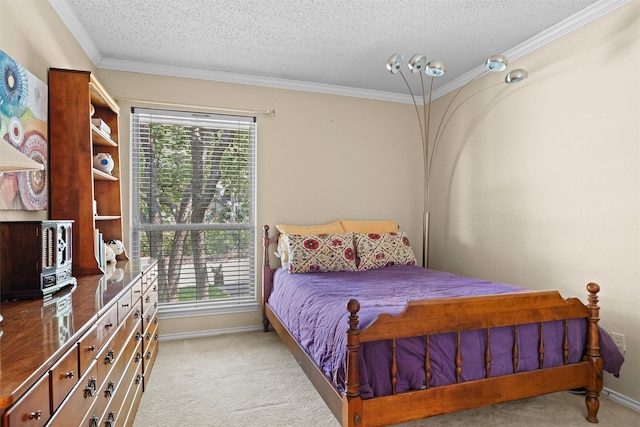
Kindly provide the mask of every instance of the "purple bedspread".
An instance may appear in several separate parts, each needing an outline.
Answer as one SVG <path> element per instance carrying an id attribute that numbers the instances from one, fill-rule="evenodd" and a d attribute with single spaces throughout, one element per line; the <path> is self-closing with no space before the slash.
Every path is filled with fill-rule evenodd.
<path id="1" fill-rule="evenodd" d="M 273 289 L 268 303 L 289 331 L 315 362 L 340 390 L 344 392 L 346 361 L 347 302 L 352 298 L 357 299 L 362 307 L 359 312 L 360 328 L 364 328 L 381 313 L 399 314 L 410 300 L 445 298 L 456 296 L 496 294 L 526 291 L 527 289 L 470 278 L 414 266 L 402 266 L 355 272 L 340 272 L 309 274 L 291 274 L 279 268 L 275 273 Z M 391 357 L 391 342 L 362 343 L 360 354 L 360 385 L 362 398 L 392 394 L 389 372 Z M 416 337 L 397 340 L 398 374 L 397 392 L 423 388 L 425 382 L 424 359 L 425 337 Z M 441 334 L 430 337 L 430 356 L 433 374 L 430 386 L 455 383 L 455 345 L 454 334 Z M 462 380 L 466 381 L 485 377 L 484 359 L 485 335 L 483 331 L 467 331 L 462 334 Z M 497 376 L 512 373 L 512 357 L 513 337 L 510 327 L 491 329 L 492 365 L 490 375 Z M 519 371 L 538 369 L 538 325 L 524 325 L 519 327 Z M 551 322 L 544 325 L 545 367 L 562 365 L 563 322 Z M 586 339 L 586 321 L 577 318 L 569 323 L 570 363 L 578 362 L 582 357 Z M 601 333 L 601 351 L 606 369 L 617 376 L 623 359 L 607 333 Z"/>

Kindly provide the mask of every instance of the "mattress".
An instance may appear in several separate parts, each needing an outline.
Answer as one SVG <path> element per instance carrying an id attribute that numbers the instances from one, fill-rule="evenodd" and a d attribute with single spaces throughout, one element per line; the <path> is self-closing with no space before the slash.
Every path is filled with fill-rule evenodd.
<path id="1" fill-rule="evenodd" d="M 272 292 L 267 302 L 283 324 L 317 365 L 342 393 L 345 389 L 346 347 L 348 321 L 347 302 L 354 297 L 360 302 L 359 327 L 363 329 L 382 313 L 399 314 L 410 300 L 429 299 L 522 292 L 528 289 L 412 266 L 398 266 L 357 272 L 338 272 L 307 274 L 291 274 L 281 268 L 275 271 Z M 359 354 L 360 372 L 360 390 L 363 398 L 388 395 L 393 392 L 389 373 L 391 364 L 391 341 L 362 343 Z M 425 388 L 425 336 L 397 340 L 398 379 L 397 392 Z M 456 346 L 455 333 L 434 335 L 430 339 L 430 358 L 432 370 L 431 387 L 456 382 L 455 358 Z M 462 365 L 462 382 L 486 377 L 484 358 L 486 334 L 482 331 L 463 331 L 461 339 Z M 491 329 L 491 345 L 492 357 L 490 377 L 513 373 L 512 353 L 513 343 L 512 327 Z M 538 369 L 539 328 L 537 324 L 519 326 L 518 340 L 519 348 L 518 371 Z M 563 364 L 563 322 L 549 322 L 544 324 L 545 368 Z M 583 318 L 569 321 L 569 364 L 580 361 L 584 352 L 587 324 Z M 606 333 L 601 333 L 601 347 L 606 369 L 617 375 L 623 359 Z"/>

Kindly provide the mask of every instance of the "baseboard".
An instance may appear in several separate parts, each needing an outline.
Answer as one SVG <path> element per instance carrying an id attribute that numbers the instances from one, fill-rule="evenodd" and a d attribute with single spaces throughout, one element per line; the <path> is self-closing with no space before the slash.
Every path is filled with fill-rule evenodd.
<path id="1" fill-rule="evenodd" d="M 602 392 L 602 393 L 607 395 L 610 399 L 615 401 L 623 405 L 640 412 L 640 402 L 636 400 L 629 398 L 629 397 L 614 391 L 605 387 Z"/>
<path id="2" fill-rule="evenodd" d="M 259 325 L 241 328 L 220 329 L 216 330 L 200 331 L 184 333 L 168 334 L 160 334 L 159 339 L 161 341 L 165 341 L 196 338 L 209 337 L 218 335 L 257 331 L 263 330 L 263 326 Z"/>

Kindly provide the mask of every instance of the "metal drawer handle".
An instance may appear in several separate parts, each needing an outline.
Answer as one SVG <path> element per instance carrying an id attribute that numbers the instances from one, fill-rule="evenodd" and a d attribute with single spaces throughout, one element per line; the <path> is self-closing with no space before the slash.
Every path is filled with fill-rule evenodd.
<path id="1" fill-rule="evenodd" d="M 139 373 L 137 376 L 136 374 L 135 383 L 137 385 L 139 385 L 142 379 L 142 377 Z"/>
<path id="2" fill-rule="evenodd" d="M 112 411 L 110 411 L 107 417 L 107 419 L 105 423 L 105 427 L 113 427 L 115 424 L 115 413 Z"/>
<path id="3" fill-rule="evenodd" d="M 105 356 L 104 360 L 104 364 L 113 364 L 114 358 L 115 358 L 114 354 L 115 354 L 113 349 L 110 348 Z"/>
<path id="4" fill-rule="evenodd" d="M 137 333 L 136 331 L 135 337 L 135 341 L 138 342 L 139 342 L 139 341 L 141 337 L 141 333 L 138 331 Z"/>
<path id="5" fill-rule="evenodd" d="M 106 389 L 105 390 L 105 397 L 108 398 L 112 397 L 114 389 L 115 389 L 115 385 L 113 381 L 109 381 L 109 382 Z"/>
<path id="6" fill-rule="evenodd" d="M 134 362 L 137 363 L 140 361 L 141 357 L 142 357 L 140 352 L 136 352 L 136 356 L 135 357 Z"/>
<path id="7" fill-rule="evenodd" d="M 88 425 L 88 427 L 98 427 L 98 419 L 94 414 L 90 419 Z"/>
<path id="8" fill-rule="evenodd" d="M 134 318 L 137 319 L 139 319 L 141 315 L 141 314 L 140 310 L 136 310 L 134 314 Z"/>
<path id="9" fill-rule="evenodd" d="M 87 348 L 87 349 L 89 352 L 93 352 L 96 351 L 96 346 L 94 345 L 89 345 Z"/>
<path id="10" fill-rule="evenodd" d="M 129 304 L 122 304 L 122 307 L 125 308 L 129 307 Z"/>
<path id="11" fill-rule="evenodd" d="M 69 379 L 73 379 L 75 374 L 74 375 L 74 371 L 70 371 L 70 372 L 65 373 L 64 372 L 63 377 Z"/>
<path id="12" fill-rule="evenodd" d="M 112 322 L 108 322 L 110 323 L 105 324 L 105 328 L 109 328 L 114 326 Z"/>
<path id="13" fill-rule="evenodd" d="M 146 359 L 149 360 L 151 359 L 152 354 L 149 350 L 146 354 Z"/>
<path id="14" fill-rule="evenodd" d="M 92 376 L 88 381 L 86 388 L 85 386 L 85 390 L 84 397 L 86 398 L 95 396 L 97 389 L 96 383 L 96 379 Z"/>
<path id="15" fill-rule="evenodd" d="M 42 411 L 40 410 L 36 410 L 38 411 L 31 412 L 29 415 L 29 419 L 31 419 L 40 420 L 42 415 Z"/>

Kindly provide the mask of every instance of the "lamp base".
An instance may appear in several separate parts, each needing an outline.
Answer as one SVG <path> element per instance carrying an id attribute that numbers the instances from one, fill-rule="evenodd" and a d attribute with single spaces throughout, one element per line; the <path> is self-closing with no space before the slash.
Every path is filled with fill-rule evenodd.
<path id="1" fill-rule="evenodd" d="M 423 229 L 423 243 L 422 247 L 423 253 L 423 267 L 428 269 L 429 235 L 429 212 L 425 210 L 424 214 Z"/>

